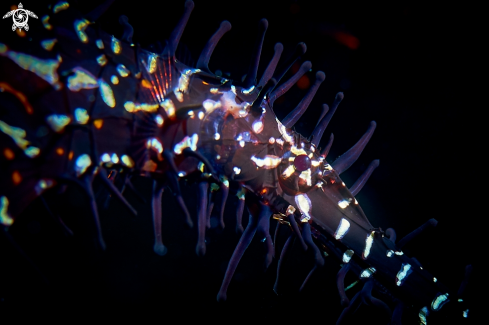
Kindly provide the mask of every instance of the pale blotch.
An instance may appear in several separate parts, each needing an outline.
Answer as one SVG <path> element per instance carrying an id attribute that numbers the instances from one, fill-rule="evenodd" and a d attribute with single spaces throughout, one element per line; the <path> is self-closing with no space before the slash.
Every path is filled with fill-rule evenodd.
<path id="1" fill-rule="evenodd" d="M 309 186 L 313 185 L 312 184 L 311 174 L 311 170 L 310 168 L 306 170 L 301 172 L 300 176 L 299 174 L 299 178 L 300 178 L 306 181 L 306 185 Z"/>
<path id="2" fill-rule="evenodd" d="M 67 80 L 68 84 L 68 89 L 75 92 L 79 91 L 81 89 L 93 89 L 98 87 L 99 85 L 95 77 L 88 71 L 83 68 L 79 67 L 72 68 L 73 75 L 69 76 Z"/>
<path id="3" fill-rule="evenodd" d="M 198 113 L 198 117 L 201 121 L 203 119 L 205 115 L 204 112 L 201 111 Z"/>
<path id="4" fill-rule="evenodd" d="M 122 64 L 118 64 L 120 65 L 117 65 L 116 69 L 121 77 L 127 77 L 130 73 L 130 71 Z"/>
<path id="5" fill-rule="evenodd" d="M 112 35 L 111 42 L 111 48 L 114 54 L 120 54 L 121 52 L 121 45 L 119 40 L 113 36 Z"/>
<path id="6" fill-rule="evenodd" d="M 43 25 L 45 29 L 50 30 L 52 30 L 53 27 L 49 22 L 50 17 L 47 15 L 46 15 L 41 18 L 41 20 Z"/>
<path id="7" fill-rule="evenodd" d="M 343 255 L 342 259 L 343 263 L 349 263 L 349 260 L 350 262 L 352 255 L 353 257 L 354 251 L 350 249 L 346 251 L 345 252 Z"/>
<path id="8" fill-rule="evenodd" d="M 445 294 L 439 294 L 433 301 L 431 305 L 431 309 L 435 311 L 436 311 L 440 310 L 443 305 L 449 301 L 448 296 L 449 294 L 447 293 Z"/>
<path id="9" fill-rule="evenodd" d="M 54 186 L 54 180 L 50 179 L 41 179 L 35 186 L 35 190 L 37 195 L 39 195 L 43 193 L 46 190 Z"/>
<path id="10" fill-rule="evenodd" d="M 53 13 L 55 13 L 55 14 L 61 11 L 65 10 L 69 8 L 69 3 L 64 1 L 60 1 L 55 5 L 53 7 Z"/>
<path id="11" fill-rule="evenodd" d="M 375 234 L 375 231 L 372 231 L 367 237 L 365 241 L 365 246 L 362 256 L 363 259 L 367 259 L 370 253 L 370 252 L 373 242 Z"/>
<path id="12" fill-rule="evenodd" d="M 114 152 L 111 156 L 111 162 L 114 164 L 118 164 L 119 162 L 119 158 L 117 154 L 115 153 Z"/>
<path id="13" fill-rule="evenodd" d="M 264 128 L 264 125 L 261 119 L 254 121 L 252 125 L 252 128 L 255 133 L 258 134 L 262 132 Z"/>
<path id="14" fill-rule="evenodd" d="M 80 124 L 86 124 L 89 120 L 89 116 L 87 110 L 86 110 L 82 108 L 78 108 L 74 110 L 75 120 Z"/>
<path id="15" fill-rule="evenodd" d="M 121 158 L 122 163 L 127 167 L 132 168 L 133 168 L 135 164 L 132 158 L 127 155 L 123 155 Z"/>
<path id="16" fill-rule="evenodd" d="M 294 174 L 295 170 L 295 169 L 293 165 L 291 165 L 287 167 L 282 174 L 282 177 L 285 179 L 289 177 L 293 174 Z"/>
<path id="17" fill-rule="evenodd" d="M 166 99 L 160 103 L 160 105 L 165 111 L 168 116 L 169 117 L 171 118 L 175 116 L 175 112 L 176 110 L 173 101 L 170 99 Z"/>
<path id="18" fill-rule="evenodd" d="M 158 140 L 159 139 L 154 138 L 147 140 L 147 145 L 148 149 L 150 148 L 154 149 L 160 154 L 164 151 L 162 143 Z"/>
<path id="19" fill-rule="evenodd" d="M 427 316 L 429 315 L 429 311 L 427 307 L 425 305 L 419 312 L 418 317 L 419 315 L 420 324 L 425 325 L 427 324 Z"/>
<path id="20" fill-rule="evenodd" d="M 195 113 L 192 111 L 188 111 L 188 115 L 190 118 L 194 118 L 195 117 Z"/>
<path id="21" fill-rule="evenodd" d="M 100 89 L 99 89 L 103 100 L 109 107 L 114 108 L 116 105 L 114 94 L 109 84 L 104 81 L 103 79 L 99 79 L 98 82 Z"/>
<path id="22" fill-rule="evenodd" d="M 8 200 L 6 196 L 2 196 L 0 199 L 0 223 L 5 226 L 10 226 L 12 225 L 14 220 L 10 216 L 8 213 L 9 200 Z"/>
<path id="23" fill-rule="evenodd" d="M 139 104 L 128 101 L 124 103 L 124 107 L 128 112 L 133 113 L 138 111 L 142 111 L 150 113 L 154 113 L 158 111 L 159 105 L 157 104 L 144 104 L 146 103 Z M 160 121 L 157 116 L 155 119 L 158 125 L 159 121 Z M 161 125 L 163 124 L 161 115 L 157 115 L 161 117 Z"/>
<path id="24" fill-rule="evenodd" d="M 147 72 L 151 74 L 155 72 L 157 68 L 157 61 L 158 55 L 154 53 L 150 53 L 148 56 L 148 61 L 146 67 Z"/>
<path id="25" fill-rule="evenodd" d="M 79 156 L 76 161 L 75 164 L 75 171 L 77 176 L 79 176 L 83 174 L 91 165 L 92 163 L 89 155 L 88 154 L 84 154 L 80 156 Z"/>
<path id="26" fill-rule="evenodd" d="M 48 39 L 41 41 L 41 45 L 45 50 L 50 51 L 52 50 L 57 41 L 57 39 Z"/>
<path id="27" fill-rule="evenodd" d="M 397 286 L 401 286 L 407 277 L 408 276 L 412 273 L 411 266 L 410 264 L 405 264 L 403 263 L 400 270 L 397 274 L 396 279 L 396 284 Z"/>
<path id="28" fill-rule="evenodd" d="M 102 163 L 109 163 L 111 160 L 111 158 L 109 154 L 108 153 L 104 153 L 101 157 L 100 159 Z"/>
<path id="29" fill-rule="evenodd" d="M 350 222 L 344 218 L 342 218 L 338 227 L 334 234 L 334 236 L 336 240 L 340 240 L 346 235 L 349 230 L 350 226 Z"/>
<path id="30" fill-rule="evenodd" d="M 362 273 L 360 275 L 361 278 L 368 278 L 372 276 L 376 271 L 377 270 L 373 267 L 369 267 L 371 268 L 368 268 L 362 271 Z"/>
<path id="31" fill-rule="evenodd" d="M 235 166 L 233 169 L 234 173 L 237 175 L 239 175 L 241 171 L 241 169 L 240 168 Z"/>
<path id="32" fill-rule="evenodd" d="M 74 25 L 75 31 L 78 37 L 82 43 L 87 43 L 88 41 L 88 37 L 86 33 L 85 34 L 85 30 L 90 23 L 88 20 L 84 19 L 80 20 L 76 20 L 74 21 Z"/>
<path id="33" fill-rule="evenodd" d="M 344 199 L 338 202 L 338 206 L 343 209 L 344 209 L 349 206 L 349 205 L 351 201 L 351 199 L 345 200 L 347 199 Z"/>
<path id="34" fill-rule="evenodd" d="M 275 138 L 274 137 L 270 137 L 269 139 L 269 143 L 272 144 L 276 143 L 275 142 Z"/>
<path id="35" fill-rule="evenodd" d="M 177 87 L 174 91 L 175 94 L 177 98 L 180 102 L 183 102 L 183 94 L 187 92 L 190 80 L 190 76 L 193 74 L 201 72 L 201 70 L 199 69 L 185 69 L 181 74 L 179 78 Z"/>
<path id="36" fill-rule="evenodd" d="M 102 54 L 96 58 L 97 62 L 100 66 L 105 66 L 107 63 L 108 62 L 106 57 L 105 54 Z"/>
<path id="37" fill-rule="evenodd" d="M 104 44 L 102 40 L 100 39 L 99 39 L 95 41 L 95 43 L 97 47 L 97 48 L 102 49 L 104 49 Z"/>
<path id="38" fill-rule="evenodd" d="M 174 146 L 174 152 L 177 154 L 181 154 L 182 152 L 185 148 L 189 148 L 193 151 L 196 151 L 197 149 L 198 138 L 198 134 L 194 134 L 190 137 L 186 136 L 178 143 Z"/>
<path id="39" fill-rule="evenodd" d="M 46 119 L 46 121 L 53 131 L 57 132 L 58 133 L 62 132 L 67 125 L 71 122 L 71 118 L 65 115 L 52 114 L 54 115 L 49 115 Z"/>
<path id="40" fill-rule="evenodd" d="M 10 59 L 23 69 L 27 70 L 32 72 L 55 87 L 59 87 L 58 81 L 59 77 L 57 73 L 57 70 L 62 60 L 59 54 L 57 60 L 49 59 L 40 59 L 36 57 L 26 54 L 13 51 L 7 49 L 6 51 L 0 51 L 0 55 L 8 57 Z"/>
<path id="41" fill-rule="evenodd" d="M 254 156 L 253 156 L 249 159 L 254 162 L 257 166 L 262 168 L 269 169 L 275 168 L 280 164 L 282 159 L 280 157 L 272 155 L 267 155 L 263 158 L 258 158 Z"/>
<path id="42" fill-rule="evenodd" d="M 112 84 L 117 85 L 119 82 L 119 80 L 117 76 L 113 75 L 112 77 L 111 75 L 111 80 Z"/>
<path id="43" fill-rule="evenodd" d="M 159 114 L 158 113 L 155 117 L 155 121 L 156 123 L 159 127 L 163 126 L 164 122 L 164 121 L 163 117 Z"/>
<path id="44" fill-rule="evenodd" d="M 300 194 L 296 196 L 295 195 L 295 200 L 296 204 L 300 211 L 305 217 L 306 221 L 310 219 L 311 219 L 312 216 L 310 214 L 312 210 L 312 205 L 311 201 L 307 195 L 308 194 Z M 302 220 L 305 218 L 301 218 L 301 222 Z"/>
<path id="45" fill-rule="evenodd" d="M 219 133 L 215 133 L 214 136 L 214 140 L 216 140 L 216 141 L 220 139 L 220 134 Z"/>

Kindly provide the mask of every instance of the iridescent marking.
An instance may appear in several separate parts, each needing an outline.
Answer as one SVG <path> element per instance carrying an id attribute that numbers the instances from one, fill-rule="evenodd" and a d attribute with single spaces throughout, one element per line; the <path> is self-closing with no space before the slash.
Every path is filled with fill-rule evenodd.
<path id="1" fill-rule="evenodd" d="M 334 234 L 334 236 L 336 240 L 340 240 L 346 235 L 349 230 L 350 226 L 350 222 L 344 218 L 342 218 L 339 224 L 337 229 Z"/>
<path id="2" fill-rule="evenodd" d="M 188 111 L 188 113 L 186 114 L 188 114 L 190 118 L 194 118 L 195 117 L 195 113 L 192 111 Z"/>
<path id="3" fill-rule="evenodd" d="M 53 27 L 49 22 L 50 17 L 47 15 L 46 15 L 41 18 L 41 20 L 43 25 L 45 29 L 50 30 L 52 30 Z"/>
<path id="4" fill-rule="evenodd" d="M 121 50 L 121 45 L 119 40 L 113 36 L 112 35 L 111 42 L 111 48 L 114 54 L 120 54 Z"/>
<path id="5" fill-rule="evenodd" d="M 5 226 L 10 226 L 12 225 L 14 220 L 10 217 L 8 213 L 8 209 L 9 201 L 6 196 L 2 196 L 0 199 L 0 223 Z"/>
<path id="6" fill-rule="evenodd" d="M 113 75 L 112 77 L 111 75 L 111 80 L 112 84 L 117 85 L 119 82 L 119 80 L 117 76 Z"/>
<path id="7" fill-rule="evenodd" d="M 201 121 L 203 119 L 205 114 L 201 111 L 198 113 L 198 117 Z"/>
<path id="8" fill-rule="evenodd" d="M 362 271 L 362 273 L 360 275 L 361 278 L 368 278 L 372 276 L 376 271 L 377 270 L 373 267 L 369 267 L 371 268 L 368 268 Z"/>
<path id="9" fill-rule="evenodd" d="M 370 253 L 370 252 L 373 242 L 375 234 L 375 231 L 372 231 L 367 237 L 365 241 L 365 246 L 362 256 L 363 259 L 367 259 Z"/>
<path id="10" fill-rule="evenodd" d="M 308 194 L 300 194 L 296 196 L 295 197 L 295 201 L 297 206 L 302 214 L 306 217 L 310 219 L 312 217 L 310 214 L 312 210 L 312 205 L 311 201 L 307 195 Z"/>
<path id="11" fill-rule="evenodd" d="M 312 160 L 311 163 L 312 166 L 315 167 L 319 166 L 320 164 L 320 162 L 316 160 Z"/>
<path id="12" fill-rule="evenodd" d="M 245 142 L 246 141 L 243 140 L 239 141 L 239 143 L 240 147 L 244 147 L 245 146 Z"/>
<path id="13" fill-rule="evenodd" d="M 329 165 L 329 164 L 325 164 L 324 167 L 324 169 L 330 171 L 334 169 Z"/>
<path id="14" fill-rule="evenodd" d="M 160 155 L 163 151 L 163 146 L 159 140 L 155 138 L 153 138 L 147 141 L 147 147 L 150 148 L 155 149 Z"/>
<path id="15" fill-rule="evenodd" d="M 75 31 L 78 37 L 82 43 L 87 43 L 88 41 L 88 37 L 86 33 L 85 34 L 85 30 L 90 23 L 88 20 L 84 19 L 80 20 L 76 20 L 74 21 L 74 25 Z"/>
<path id="16" fill-rule="evenodd" d="M 222 182 L 224 186 L 229 188 L 229 182 L 228 178 L 224 175 L 221 175 L 219 178 L 221 182 Z"/>
<path id="17" fill-rule="evenodd" d="M 268 169 L 276 168 L 281 162 L 282 160 L 280 157 L 272 155 L 267 155 L 263 158 L 258 158 L 254 156 L 253 156 L 249 159 L 254 162 L 258 167 Z"/>
<path id="18" fill-rule="evenodd" d="M 309 186 L 313 185 L 312 184 L 311 175 L 311 170 L 310 168 L 306 170 L 301 172 L 300 176 L 299 174 L 299 178 L 300 178 L 306 181 L 306 185 Z"/>
<path id="19" fill-rule="evenodd" d="M 176 110 L 173 101 L 170 99 L 166 99 L 160 103 L 160 105 L 165 111 L 167 115 L 167 116 L 171 118 L 175 116 L 175 112 Z"/>
<path id="20" fill-rule="evenodd" d="M 154 53 L 150 53 L 148 56 L 146 67 L 147 72 L 151 74 L 155 72 L 157 68 L 157 61 L 158 55 Z"/>
<path id="21" fill-rule="evenodd" d="M 128 167 L 131 168 L 133 168 L 135 164 L 131 157 L 130 157 L 127 155 L 123 155 L 121 158 L 123 164 Z"/>
<path id="22" fill-rule="evenodd" d="M 394 253 L 394 251 L 392 250 L 388 250 L 386 254 L 386 256 L 390 258 Z"/>
<path id="23" fill-rule="evenodd" d="M 95 43 L 97 47 L 97 48 L 102 49 L 104 49 L 104 44 L 102 40 L 100 39 L 99 39 L 95 41 Z"/>
<path id="24" fill-rule="evenodd" d="M 290 204 L 286 210 L 286 214 L 287 216 L 292 215 L 294 214 L 296 210 L 295 207 L 294 207 L 291 205 Z"/>
<path id="25" fill-rule="evenodd" d="M 233 170 L 236 175 L 239 175 L 241 171 L 241 169 L 240 168 L 235 166 L 234 168 L 233 166 Z"/>
<path id="26" fill-rule="evenodd" d="M 174 146 L 174 152 L 177 154 L 181 154 L 182 152 L 185 148 L 189 148 L 193 151 L 196 151 L 197 149 L 198 138 L 198 134 L 194 134 L 190 137 L 186 136 L 178 143 Z"/>
<path id="27" fill-rule="evenodd" d="M 433 277 L 433 282 L 436 283 L 437 282 L 437 278 L 435 277 Z"/>
<path id="28" fill-rule="evenodd" d="M 344 209 L 349 206 L 351 199 L 345 200 L 347 199 L 344 199 L 338 202 L 338 206 L 343 209 Z"/>
<path id="29" fill-rule="evenodd" d="M 142 103 L 142 104 L 130 102 L 131 101 L 127 101 L 126 103 L 125 101 L 124 107 L 128 112 L 133 113 L 138 111 L 142 111 L 150 113 L 154 113 L 158 111 L 159 105 L 157 104 L 150 104 Z M 155 119 L 156 123 L 160 126 L 163 124 L 163 119 L 160 114 L 155 117 Z M 159 124 L 158 124 L 160 120 L 158 118 L 159 115 L 161 119 L 161 125 Z"/>
<path id="30" fill-rule="evenodd" d="M 295 169 L 293 165 L 291 165 L 287 167 L 282 174 L 282 177 L 285 179 L 289 177 L 293 174 L 294 174 L 295 170 Z"/>
<path id="31" fill-rule="evenodd" d="M 244 187 L 241 187 L 239 191 L 236 193 L 236 197 L 237 196 L 239 200 L 245 200 L 245 197 L 246 191 Z"/>
<path id="32" fill-rule="evenodd" d="M 468 318 L 468 315 L 469 309 L 467 309 L 463 311 L 463 316 L 464 318 Z"/>
<path id="33" fill-rule="evenodd" d="M 98 81 L 100 93 L 104 102 L 110 107 L 113 108 L 115 107 L 116 103 L 115 99 L 114 94 L 109 84 L 104 81 L 103 79 L 99 79 Z"/>
<path id="34" fill-rule="evenodd" d="M 293 145 L 290 150 L 293 154 L 297 156 L 300 155 L 307 155 L 307 154 L 305 150 L 301 148 L 297 148 L 297 147 Z"/>
<path id="35" fill-rule="evenodd" d="M 221 103 L 218 101 L 214 101 L 210 99 L 206 99 L 202 104 L 204 108 L 207 113 L 211 113 L 213 111 L 217 108 L 221 107 Z"/>
<path id="36" fill-rule="evenodd" d="M 24 150 L 24 152 L 28 157 L 33 158 L 39 155 L 40 151 L 40 149 L 36 147 L 32 146 L 30 146 Z"/>
<path id="37" fill-rule="evenodd" d="M 105 66 L 107 63 L 108 62 L 106 57 L 105 54 L 102 54 L 96 58 L 97 62 L 100 66 Z"/>
<path id="38" fill-rule="evenodd" d="M 343 255 L 342 259 L 343 263 L 349 263 L 349 260 L 350 262 L 352 255 L 353 257 L 354 251 L 350 249 L 346 251 L 345 252 Z"/>
<path id="39" fill-rule="evenodd" d="M 89 155 L 88 154 L 84 154 L 80 156 L 76 159 L 75 166 L 76 175 L 79 176 L 83 174 L 91 165 L 92 163 Z"/>
<path id="40" fill-rule="evenodd" d="M 53 6 L 53 13 L 55 13 L 55 14 L 61 11 L 65 10 L 69 8 L 69 3 L 67 2 L 62 1 Z"/>
<path id="41" fill-rule="evenodd" d="M 57 39 L 47 39 L 42 41 L 41 40 L 41 45 L 45 50 L 50 51 L 52 50 L 54 46 L 57 41 Z"/>
<path id="42" fill-rule="evenodd" d="M 178 176 L 181 177 L 187 176 L 185 175 L 187 174 L 183 171 L 179 171 L 181 172 L 178 172 Z"/>
<path id="43" fill-rule="evenodd" d="M 276 123 L 277 121 L 279 131 L 285 141 L 293 145 L 294 143 L 294 141 L 293 136 L 290 136 L 287 131 L 286 127 L 276 118 Z"/>
<path id="44" fill-rule="evenodd" d="M 111 157 L 111 162 L 114 164 L 118 164 L 119 162 L 119 158 L 117 154 L 115 153 L 113 153 Z"/>
<path id="45" fill-rule="evenodd" d="M 68 89 L 75 92 L 79 91 L 81 89 L 93 89 L 98 87 L 99 85 L 95 77 L 88 71 L 80 67 L 76 67 L 71 70 L 74 74 L 68 77 L 67 81 L 68 85 Z"/>
<path id="46" fill-rule="evenodd" d="M 258 134 L 262 132 L 264 128 L 264 125 L 261 119 L 254 121 L 252 125 L 252 128 L 255 133 Z"/>
<path id="47" fill-rule="evenodd" d="M 396 284 L 397 286 L 401 286 L 404 282 L 407 277 L 408 276 L 412 273 L 411 266 L 410 264 L 404 263 L 403 263 L 400 270 L 397 274 L 396 279 Z"/>
<path id="48" fill-rule="evenodd" d="M 214 136 L 214 140 L 216 140 L 216 141 L 220 139 L 220 134 L 219 133 L 215 133 Z"/>
<path id="49" fill-rule="evenodd" d="M 100 157 L 101 162 L 105 163 L 109 163 L 111 160 L 111 158 L 109 154 L 108 153 L 104 153 L 101 157 L 101 159 Z"/>
<path id="50" fill-rule="evenodd" d="M 71 122 L 71 118 L 65 115 L 52 114 L 54 115 L 49 115 L 46 119 L 46 121 L 53 131 L 57 132 L 58 133 L 62 132 L 67 125 Z"/>
<path id="51" fill-rule="evenodd" d="M 431 309 L 435 311 L 437 311 L 441 309 L 443 305 L 449 301 L 448 297 L 448 293 L 444 294 L 438 294 L 438 295 L 433 301 L 431 305 Z"/>
<path id="52" fill-rule="evenodd" d="M 219 89 L 217 88 L 211 88 L 210 91 L 211 94 L 215 94 L 219 93 Z"/>
<path id="53" fill-rule="evenodd" d="M 429 315 L 429 311 L 427 307 L 425 305 L 419 312 L 418 317 L 419 315 L 420 324 L 425 325 L 427 324 L 427 316 Z"/>
<path id="54" fill-rule="evenodd" d="M 118 64 L 120 65 L 117 65 L 116 69 L 121 77 L 127 77 L 130 73 L 130 71 L 122 64 Z"/>
<path id="55" fill-rule="evenodd" d="M 46 190 L 54 186 L 54 181 L 51 179 L 41 179 L 35 186 L 34 188 L 37 195 L 39 195 L 43 193 Z"/>
<path id="56" fill-rule="evenodd" d="M 201 70 L 199 69 L 185 69 L 181 74 L 178 81 L 178 85 L 174 92 L 180 102 L 183 102 L 183 94 L 187 92 L 190 80 L 190 77 L 192 74 L 201 72 Z"/>
<path id="57" fill-rule="evenodd" d="M 158 113 L 155 117 L 155 121 L 156 123 L 159 127 L 163 126 L 164 122 L 164 121 L 163 117 L 159 114 Z"/>
<path id="58" fill-rule="evenodd" d="M 248 89 L 242 89 L 241 92 L 246 95 L 250 94 L 255 88 L 254 84 L 253 86 L 252 86 Z"/>
<path id="59" fill-rule="evenodd" d="M 33 72 L 35 74 L 52 85 L 57 86 L 58 84 L 59 77 L 57 73 L 57 70 L 62 60 L 58 54 L 58 60 L 48 59 L 40 59 L 36 57 L 26 54 L 13 51 L 8 49 L 5 51 L 0 51 L 0 55 L 8 57 L 10 59 L 23 69 Z"/>
<path id="60" fill-rule="evenodd" d="M 202 162 L 201 162 L 200 161 L 197 167 L 198 171 L 199 169 L 203 174 L 205 166 Z"/>
<path id="61" fill-rule="evenodd" d="M 395 254 L 396 255 L 400 256 L 403 255 L 405 254 L 401 251 L 396 251 L 394 252 Z"/>

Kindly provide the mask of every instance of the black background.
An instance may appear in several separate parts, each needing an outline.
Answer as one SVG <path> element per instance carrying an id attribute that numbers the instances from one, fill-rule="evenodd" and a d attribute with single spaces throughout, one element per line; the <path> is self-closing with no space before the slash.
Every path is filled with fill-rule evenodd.
<path id="1" fill-rule="evenodd" d="M 295 128 L 307 137 L 316 124 L 322 103 L 331 104 L 337 92 L 344 91 L 345 97 L 325 134 L 324 145 L 331 131 L 336 137 L 327 161 L 333 161 L 359 139 L 372 119 L 377 122 L 377 129 L 361 157 L 341 178 L 350 186 L 373 159 L 380 159 L 380 165 L 357 198 L 373 225 L 396 230 L 399 239 L 432 217 L 439 221 L 437 229 L 422 237 L 407 250 L 440 280 L 456 290 L 463 276 L 464 265 L 472 263 L 479 270 L 483 247 L 478 245 L 482 232 L 480 207 L 485 198 L 478 188 L 478 166 L 484 146 L 476 121 L 481 119 L 482 104 L 471 102 L 478 95 L 480 61 L 476 57 L 479 45 L 477 19 L 471 19 L 477 8 L 417 6 L 408 3 L 355 5 L 351 3 L 300 1 L 197 1 L 181 41 L 180 51 L 187 61 L 196 60 L 205 43 L 225 18 L 234 26 L 220 42 L 210 62 L 210 69 L 230 73 L 232 79 L 239 79 L 246 71 L 258 21 L 266 17 L 269 22 L 259 76 L 273 54 L 273 45 L 280 41 L 285 47 L 283 58 L 292 52 L 298 42 L 306 42 L 308 50 L 303 59 L 312 61 L 313 69 L 306 75 L 313 81 L 316 70 L 325 71 L 326 78 L 306 113 Z M 297 292 L 313 262 L 297 248 L 287 267 L 283 295 L 277 297 L 272 290 L 275 277 L 276 258 L 267 272 L 263 272 L 263 247 L 259 241 L 253 242 L 240 264 L 228 291 L 228 302 L 219 305 L 215 300 L 228 261 L 239 238 L 234 232 L 234 197 L 227 205 L 227 225 L 223 232 L 215 228 L 209 232 L 207 255 L 202 260 L 195 256 L 196 229 L 187 230 L 171 196 L 165 192 L 163 203 L 164 240 L 169 252 L 162 258 L 152 252 L 151 206 L 141 203 L 130 191 L 125 195 L 140 213 L 134 218 L 117 202 L 111 202 L 108 209 L 101 209 L 102 228 L 108 249 L 104 253 L 98 252 L 86 228 L 86 204 L 77 190 L 70 190 L 64 196 L 46 195 L 52 207 L 76 231 L 73 238 L 64 235 L 36 201 L 10 229 L 10 233 L 45 277 L 47 282 L 4 240 L 0 312 L 21 318 L 28 314 L 55 320 L 69 310 L 71 317 L 90 316 L 100 312 L 106 317 L 151 316 L 164 323 L 176 317 L 180 321 L 231 321 L 251 318 L 258 322 L 277 317 L 283 321 L 295 316 L 327 324 L 334 323 L 341 310 L 334 282 L 339 266 L 331 260 L 302 293 Z M 183 1 L 144 1 L 130 2 L 115 2 L 97 23 L 110 33 L 120 37 L 119 15 L 126 14 L 135 29 L 134 42 L 146 46 L 167 39 L 183 11 Z M 293 86 L 274 106 L 277 116 L 282 119 L 299 102 L 306 91 Z M 338 30 L 358 38 L 359 48 L 350 49 L 330 36 Z M 144 197 L 150 200 L 151 180 L 139 178 L 134 181 Z M 184 187 L 189 209 L 195 215 L 195 187 Z M 483 315 L 475 298 L 475 279 L 471 290 L 471 316 Z M 46 10 L 43 4 L 25 2 L 23 6 L 41 17 Z M 91 10 L 98 1 L 85 1 L 77 5 L 83 13 Z M 40 21 L 30 18 L 30 29 L 42 28 Z M 2 21 L 2 33 L 10 33 L 10 23 Z M 364 317 L 383 317 L 365 310 Z M 277 246 L 283 246 L 285 230 Z"/>

